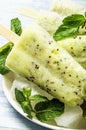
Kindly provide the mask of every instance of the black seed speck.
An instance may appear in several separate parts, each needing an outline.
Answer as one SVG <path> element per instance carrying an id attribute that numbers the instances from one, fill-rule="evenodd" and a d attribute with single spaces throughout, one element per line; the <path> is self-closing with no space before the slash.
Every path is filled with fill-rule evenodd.
<path id="1" fill-rule="evenodd" d="M 75 91 L 74 93 L 77 95 L 78 95 L 78 92 Z"/>
<path id="2" fill-rule="evenodd" d="M 32 64 L 35 64 L 33 61 Z"/>
<path id="3" fill-rule="evenodd" d="M 60 59 L 60 62 L 62 62 L 62 59 Z"/>
<path id="4" fill-rule="evenodd" d="M 59 51 L 59 49 L 56 50 Z"/>
<path id="5" fill-rule="evenodd" d="M 52 84 L 54 84 L 54 82 L 49 82 Z"/>
<path id="6" fill-rule="evenodd" d="M 78 82 L 81 83 L 81 81 Z"/>
<path id="7" fill-rule="evenodd" d="M 51 61 L 47 61 L 47 64 L 51 63 L 49 62 Z"/>
<path id="8" fill-rule="evenodd" d="M 48 88 L 47 87 L 47 92 L 50 92 L 52 90 Z"/>
<path id="9" fill-rule="evenodd" d="M 39 67 L 36 63 L 35 65 L 35 69 L 39 69 Z"/>
<path id="10" fill-rule="evenodd" d="M 50 40 L 49 43 L 50 44 L 51 44 Z"/>
<path id="11" fill-rule="evenodd" d="M 57 69 L 60 70 L 60 67 Z"/>
<path id="12" fill-rule="evenodd" d="M 76 78 L 78 78 L 78 75 L 76 75 Z"/>
<path id="13" fill-rule="evenodd" d="M 57 61 L 54 61 L 53 64 L 57 64 Z"/>
<path id="14" fill-rule="evenodd" d="M 65 66 L 65 69 L 69 68 L 67 67 L 69 66 Z"/>
<path id="15" fill-rule="evenodd" d="M 86 51 L 86 49 L 83 49 L 83 52 Z"/>
<path id="16" fill-rule="evenodd" d="M 59 61 L 54 61 L 54 65 L 55 64 L 59 65 Z"/>
<path id="17" fill-rule="evenodd" d="M 48 87 L 48 85 L 45 86 Z"/>
<path id="18" fill-rule="evenodd" d="M 80 84 L 78 87 L 79 88 L 81 88 Z"/>
<path id="19" fill-rule="evenodd" d="M 26 77 L 26 79 L 33 82 L 35 78 L 36 77 L 30 76 L 32 77 Z"/>
<path id="20" fill-rule="evenodd" d="M 58 64 L 59 64 L 59 61 L 55 62 Z"/>
<path id="21" fill-rule="evenodd" d="M 26 79 L 30 81 L 29 77 L 25 77 Z"/>
<path id="22" fill-rule="evenodd" d="M 74 55 L 74 52 L 72 50 L 71 53 L 72 54 Z"/>
<path id="23" fill-rule="evenodd" d="M 48 57 L 51 58 L 51 56 Z"/>
<path id="24" fill-rule="evenodd" d="M 40 44 L 37 44 L 37 48 L 39 45 Z"/>
<path id="25" fill-rule="evenodd" d="M 73 47 L 70 48 L 73 49 Z"/>
<path id="26" fill-rule="evenodd" d="M 61 74 L 65 74 L 65 71 L 61 73 Z"/>
<path id="27" fill-rule="evenodd" d="M 49 82 L 49 80 L 46 81 Z"/>
<path id="28" fill-rule="evenodd" d="M 81 37 L 78 38 L 81 39 Z"/>

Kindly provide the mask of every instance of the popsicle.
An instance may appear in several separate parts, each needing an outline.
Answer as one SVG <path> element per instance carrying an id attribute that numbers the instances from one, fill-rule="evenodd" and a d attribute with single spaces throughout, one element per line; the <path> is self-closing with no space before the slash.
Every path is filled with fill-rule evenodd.
<path id="1" fill-rule="evenodd" d="M 79 35 L 81 36 L 77 36 L 76 38 L 69 38 L 65 40 L 58 41 L 57 44 L 58 44 L 68 51 L 73 58 L 80 64 L 81 64 L 84 69 L 86 69 L 86 35 Z"/>
<path id="2" fill-rule="evenodd" d="M 83 10 L 84 8 L 74 2 L 75 1 L 69 0 L 52 0 L 52 3 L 50 9 L 52 11 L 58 12 L 60 15 L 64 16 L 68 16 L 69 15 L 78 13 L 83 12 Z"/>
<path id="3" fill-rule="evenodd" d="M 35 24 L 33 24 L 24 30 L 20 38 L 14 35 L 10 35 L 12 36 L 10 40 L 13 42 L 17 42 L 16 43 L 8 56 L 6 62 L 6 66 L 11 70 L 16 73 L 35 83 L 42 89 L 46 91 L 50 94 L 57 98 L 61 101 L 70 106 L 74 106 L 82 104 L 84 99 L 86 98 L 86 70 L 81 67 L 69 54 L 69 53 L 64 50 L 63 48 L 56 44 L 56 43 L 50 35 L 50 34 L 40 26 Z M 10 34 L 6 36 L 9 40 Z"/>
<path id="4" fill-rule="evenodd" d="M 39 12 L 35 10 L 28 8 L 21 7 L 19 10 L 19 12 L 20 14 L 25 16 L 28 17 L 35 19 L 36 19 L 37 23 L 38 24 L 44 28 L 46 30 L 52 35 L 55 33 L 57 28 L 61 25 L 63 17 L 59 15 L 59 14 L 52 11 L 53 12 L 41 10 Z"/>
<path id="5" fill-rule="evenodd" d="M 68 53 L 70 53 L 73 57 L 78 62 L 86 69 L 86 35 L 84 35 L 86 32 L 86 28 L 84 27 L 85 28 L 80 28 L 79 31 L 80 36 L 79 34 L 79 36 L 65 39 L 66 40 L 57 41 L 57 45 L 58 44 L 68 51 Z M 53 12 L 46 11 L 42 11 L 38 12 L 34 10 L 24 8 L 20 8 L 19 12 L 24 15 L 30 17 L 37 19 L 37 23 L 41 26 L 46 30 L 53 36 L 53 35 L 56 31 L 57 28 L 61 25 L 62 21 L 63 18 L 57 13 Z"/>

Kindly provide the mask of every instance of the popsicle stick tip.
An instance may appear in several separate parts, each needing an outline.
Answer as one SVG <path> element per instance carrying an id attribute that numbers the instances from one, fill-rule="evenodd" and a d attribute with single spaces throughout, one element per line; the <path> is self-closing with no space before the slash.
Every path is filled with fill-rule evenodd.
<path id="1" fill-rule="evenodd" d="M 4 26 L 5 25 L 0 24 L 0 35 L 7 39 L 7 40 L 13 42 L 11 43 L 15 43 L 19 40 L 19 36 L 13 32 L 9 29 Z"/>
<path id="2" fill-rule="evenodd" d="M 39 15 L 40 17 L 40 12 L 37 11 L 29 8 L 21 7 L 21 9 L 20 7 L 18 11 L 19 13 L 20 14 L 34 19 L 38 19 Z"/>

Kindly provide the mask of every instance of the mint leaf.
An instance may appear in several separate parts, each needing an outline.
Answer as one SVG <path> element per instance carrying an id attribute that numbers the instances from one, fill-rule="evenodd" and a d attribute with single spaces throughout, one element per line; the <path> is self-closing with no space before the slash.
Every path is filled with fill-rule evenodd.
<path id="1" fill-rule="evenodd" d="M 49 101 L 48 100 L 45 96 L 37 95 L 33 95 L 32 97 L 31 95 L 29 99 L 32 101 L 35 101 L 40 102 L 41 100 L 41 102 L 45 101 Z"/>
<path id="2" fill-rule="evenodd" d="M 31 88 L 23 88 L 23 92 L 22 90 L 24 96 L 26 99 L 27 101 L 31 95 Z"/>
<path id="3" fill-rule="evenodd" d="M 22 91 L 17 89 L 16 87 L 15 90 L 15 95 L 16 99 L 19 104 L 22 104 L 22 102 L 26 101 L 25 97 Z"/>
<path id="4" fill-rule="evenodd" d="M 78 31 L 78 27 L 74 27 L 70 28 L 72 27 L 66 27 L 68 26 L 61 25 L 58 29 L 54 35 L 55 36 L 53 36 L 56 41 L 61 40 L 68 37 L 76 35 Z"/>
<path id="5" fill-rule="evenodd" d="M 17 101 L 21 106 L 25 114 L 26 112 L 27 116 L 27 117 L 32 118 L 32 113 L 33 111 L 31 105 L 29 101 L 29 97 L 27 96 L 30 96 L 31 90 L 32 89 L 26 88 L 28 89 L 24 88 L 22 89 L 24 90 L 18 90 L 16 87 L 15 90 L 15 96 Z"/>
<path id="6" fill-rule="evenodd" d="M 27 101 L 23 101 L 21 104 L 21 106 L 23 110 L 27 115 L 27 117 L 31 118 L 32 120 L 32 110 L 30 105 Z"/>
<path id="7" fill-rule="evenodd" d="M 85 17 L 82 15 L 78 14 L 74 14 L 65 18 L 64 19 L 62 22 L 63 22 L 63 24 L 69 27 L 78 27 L 82 25 L 85 21 Z"/>
<path id="8" fill-rule="evenodd" d="M 22 32 L 22 29 L 20 20 L 17 18 L 15 18 L 11 20 L 11 30 L 20 36 Z"/>
<path id="9" fill-rule="evenodd" d="M 9 72 L 10 71 L 5 65 L 6 60 L 7 56 L 11 50 L 13 46 L 14 45 L 10 42 L 6 44 L 0 48 L 0 74 L 4 75 L 5 74 Z"/>
<path id="10" fill-rule="evenodd" d="M 52 120 L 56 117 L 60 116 L 64 111 L 64 104 L 60 102 L 60 101 L 56 99 L 51 99 L 53 100 L 42 102 L 40 102 L 36 104 L 34 110 L 35 108 L 36 113 L 36 117 L 41 121 L 43 122 L 46 121 Z"/>
<path id="11" fill-rule="evenodd" d="M 79 29 L 80 27 L 84 27 L 86 22 L 86 17 L 84 15 L 78 14 L 72 14 L 74 15 L 67 16 L 67 17 L 63 19 L 62 23 L 63 24 L 59 26 L 59 27 L 54 34 L 53 37 L 56 41 L 61 40 L 65 38 L 74 36 L 79 35 L 80 31 L 79 33 Z"/>

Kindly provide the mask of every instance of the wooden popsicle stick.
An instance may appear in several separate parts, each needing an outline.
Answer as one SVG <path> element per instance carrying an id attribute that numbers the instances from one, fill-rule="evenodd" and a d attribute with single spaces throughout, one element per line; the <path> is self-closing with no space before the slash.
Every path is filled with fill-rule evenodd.
<path id="1" fill-rule="evenodd" d="M 21 7 L 18 12 L 22 15 L 33 18 L 34 19 L 35 19 L 39 18 L 40 14 L 41 13 L 35 10 L 31 9 L 27 8 L 29 9 L 22 7 Z"/>
<path id="2" fill-rule="evenodd" d="M 1 24 L 0 25 L 0 35 L 2 36 L 13 43 L 17 43 L 18 39 L 19 41 L 19 36 L 7 28 Z"/>

